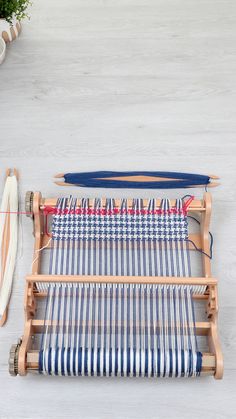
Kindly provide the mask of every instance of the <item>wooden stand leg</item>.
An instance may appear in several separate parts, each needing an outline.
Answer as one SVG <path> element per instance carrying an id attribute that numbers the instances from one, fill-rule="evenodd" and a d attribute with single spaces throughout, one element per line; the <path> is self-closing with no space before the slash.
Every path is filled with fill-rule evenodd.
<path id="1" fill-rule="evenodd" d="M 26 365 L 27 359 L 27 353 L 30 348 L 31 342 L 31 338 L 32 334 L 31 331 L 32 329 L 31 320 L 28 320 L 25 324 L 24 334 L 22 340 L 22 342 L 20 346 L 18 358 L 18 371 L 19 375 L 24 376 L 27 374 L 27 369 Z"/>
<path id="2" fill-rule="evenodd" d="M 217 326 L 216 321 L 212 321 L 208 340 L 209 342 L 209 347 L 211 352 L 214 353 L 216 362 L 215 370 L 215 374 L 214 375 L 215 379 L 222 379 L 223 375 L 223 357 L 220 344 L 219 342 L 217 330 Z"/>
<path id="3" fill-rule="evenodd" d="M 212 201 L 211 194 L 207 191 L 204 195 L 204 203 L 205 211 L 201 213 L 201 224 L 200 228 L 201 240 L 202 250 L 204 251 L 205 255 L 203 254 L 202 255 L 202 263 L 203 275 L 206 277 L 211 277 L 211 261 L 209 257 L 207 255 L 209 255 L 210 251 L 209 238 L 209 231 L 211 214 L 212 206 Z"/>
<path id="4" fill-rule="evenodd" d="M 42 246 L 43 226 L 43 216 L 41 211 L 40 210 L 40 202 L 42 198 L 40 192 L 36 192 L 35 194 L 34 192 L 33 203 L 33 213 L 34 223 L 35 241 L 33 259 L 32 270 L 32 274 L 39 274 L 40 266 L 41 254 L 39 250 L 40 250 Z"/>

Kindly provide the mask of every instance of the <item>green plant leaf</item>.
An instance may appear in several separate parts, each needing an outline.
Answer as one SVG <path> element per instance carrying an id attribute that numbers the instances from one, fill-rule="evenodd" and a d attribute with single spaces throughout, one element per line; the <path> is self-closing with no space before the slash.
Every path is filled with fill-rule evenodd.
<path id="1" fill-rule="evenodd" d="M 32 5 L 31 1 L 29 0 L 0 0 L 0 18 L 4 18 L 5 19 L 10 23 L 12 23 L 13 18 L 15 18 L 19 21 L 20 21 L 26 17 L 29 17 L 26 11 L 28 7 L 28 6 Z"/>

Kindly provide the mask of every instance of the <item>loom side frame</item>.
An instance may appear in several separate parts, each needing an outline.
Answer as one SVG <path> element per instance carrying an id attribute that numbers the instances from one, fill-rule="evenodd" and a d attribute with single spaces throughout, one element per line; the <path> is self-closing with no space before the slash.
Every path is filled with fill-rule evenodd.
<path id="1" fill-rule="evenodd" d="M 83 276 L 51 275 L 40 275 L 40 267 L 41 255 L 39 251 L 49 239 L 45 234 L 44 229 L 43 210 L 47 205 L 56 206 L 56 199 L 43 199 L 40 192 L 35 192 L 33 198 L 33 206 L 34 232 L 35 238 L 32 269 L 32 273 L 26 277 L 26 284 L 24 304 L 25 316 L 25 321 L 24 334 L 19 346 L 16 373 L 22 376 L 26 375 L 28 371 L 37 371 L 38 365 L 38 351 L 32 350 L 31 345 L 34 333 L 42 326 L 41 322 L 34 319 L 36 308 L 37 298 L 44 296 L 37 289 L 36 282 L 92 282 L 147 283 L 166 284 L 207 285 L 207 291 L 203 296 L 197 297 L 206 300 L 206 309 L 208 317 L 208 322 L 200 322 L 197 325 L 197 333 L 208 336 L 209 349 L 212 352 L 203 354 L 203 371 L 202 375 L 208 374 L 213 375 L 217 379 L 221 379 L 223 375 L 223 358 L 218 336 L 217 319 L 218 307 L 217 280 L 211 277 L 211 264 L 208 257 L 202 254 L 202 263 L 204 276 L 199 278 L 155 277 L 141 277 Z M 190 213 L 197 213 L 200 217 L 200 236 L 195 238 L 201 243 L 202 250 L 208 255 L 210 250 L 209 241 L 209 228 L 211 212 L 211 196 L 209 192 L 205 192 L 203 200 L 194 200 L 188 209 Z"/>

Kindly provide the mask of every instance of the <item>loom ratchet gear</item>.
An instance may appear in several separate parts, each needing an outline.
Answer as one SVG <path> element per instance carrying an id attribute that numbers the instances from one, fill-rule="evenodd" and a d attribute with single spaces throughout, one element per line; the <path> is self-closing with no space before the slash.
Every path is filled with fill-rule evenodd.
<path id="1" fill-rule="evenodd" d="M 26 208 L 32 217 L 35 238 L 32 271 L 26 278 L 25 307 L 25 326 L 22 340 L 12 347 L 10 354 L 9 369 L 11 374 L 24 376 L 29 372 L 37 372 L 44 375 L 81 376 L 166 377 L 196 377 L 207 374 L 219 379 L 223 374 L 223 360 L 217 332 L 217 281 L 211 273 L 209 230 L 211 211 L 211 196 L 208 191 L 200 201 L 189 195 L 182 199 L 92 199 L 72 197 L 64 198 L 43 198 L 39 192 L 29 192 L 26 199 Z M 199 220 L 198 231 L 192 231 L 191 217 Z M 43 270 L 43 265 L 48 265 L 47 271 Z"/>
<path id="2" fill-rule="evenodd" d="M 25 197 L 25 208 L 26 216 L 30 218 L 32 218 L 33 214 L 33 192 L 31 191 L 27 191 Z"/>

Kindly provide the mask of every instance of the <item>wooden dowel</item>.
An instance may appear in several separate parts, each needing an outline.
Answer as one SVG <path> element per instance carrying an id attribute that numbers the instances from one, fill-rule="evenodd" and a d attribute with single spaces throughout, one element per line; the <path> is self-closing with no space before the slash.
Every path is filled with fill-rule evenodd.
<path id="1" fill-rule="evenodd" d="M 204 202 L 200 200 L 193 200 L 188 208 L 188 211 L 205 211 Z M 58 199 L 56 198 L 42 198 L 40 201 L 40 209 L 42 210 L 47 206 L 55 207 L 57 204 Z M 121 199 L 114 199 L 114 207 L 120 207 Z M 155 199 L 156 207 L 160 207 L 161 203 L 160 199 Z M 128 207 L 132 207 L 132 202 L 133 202 L 132 198 L 127 200 Z M 176 200 L 170 200 L 171 206 L 175 208 L 176 202 Z M 144 206 L 147 206 L 149 201 L 148 199 L 143 199 L 143 202 Z M 102 201 L 102 205 L 105 205 L 106 198 L 101 198 Z M 78 206 L 81 200 L 78 197 L 77 202 Z M 92 202 L 89 206 L 89 208 L 93 206 Z"/>
<path id="2" fill-rule="evenodd" d="M 213 174 L 209 175 L 210 179 L 216 179 L 216 180 L 220 179 L 220 177 L 216 175 L 211 175 Z M 64 178 L 64 175 L 63 176 Z"/>
<path id="3" fill-rule="evenodd" d="M 62 282 L 69 283 L 102 283 L 137 284 L 159 284 L 182 285 L 217 285 L 217 280 L 213 278 L 195 277 L 164 277 L 148 276 L 144 277 L 138 276 L 117 276 L 89 275 L 45 275 L 41 274 L 39 275 L 28 275 L 26 278 L 27 282 L 43 282 L 41 283 L 49 282 L 58 283 Z"/>
<path id="4" fill-rule="evenodd" d="M 209 297 L 208 293 L 205 294 L 193 294 L 192 297 L 194 300 L 207 300 Z M 34 297 L 40 299 L 42 299 L 48 296 L 47 292 L 37 291 L 39 290 L 34 290 Z"/>
<path id="5" fill-rule="evenodd" d="M 216 187 L 220 185 L 220 183 L 218 182 L 211 182 L 206 185 L 205 184 L 193 185 L 188 186 L 188 188 L 206 188 L 204 187 L 211 188 Z M 84 187 L 84 186 L 79 184 L 79 183 L 74 184 L 72 183 L 68 183 L 61 181 L 54 181 L 54 182 L 57 186 L 76 187 Z M 167 179 L 163 180 L 163 179 L 161 180 L 157 178 L 155 181 L 167 181 Z M 133 188 L 129 186 L 128 189 L 132 189 Z M 124 187 L 123 185 L 123 189 L 126 189 L 125 185 Z M 149 181 L 152 182 L 153 180 Z M 115 179 L 116 178 L 112 179 L 115 180 Z M 128 180 L 131 181 L 131 179 Z M 112 189 L 112 187 L 109 188 Z M 107 188 L 109 189 L 108 186 Z M 157 187 L 156 190 L 158 189 Z M 106 180 L 108 180 L 107 178 Z M 121 178 L 120 180 L 122 180 Z M 148 189 L 147 187 L 146 189 Z M 177 187 L 176 189 L 178 189 Z"/>
<path id="6" fill-rule="evenodd" d="M 33 319 L 32 322 L 32 329 L 34 334 L 41 333 L 43 330 L 44 326 L 51 328 L 51 327 L 60 326 L 66 325 L 66 323 L 48 320 L 45 321 L 41 319 Z M 195 325 L 196 334 L 199 336 L 207 336 L 210 330 L 210 322 L 196 322 Z M 87 325 L 91 327 L 92 327 L 92 322 L 88 323 L 84 321 L 80 323 L 81 327 L 83 325 Z M 73 325 L 73 323 L 68 326 L 68 330 L 76 324 L 74 323 Z M 167 325 L 166 327 L 171 331 L 171 325 Z M 138 330 L 139 326 L 139 324 L 137 321 L 136 323 L 136 327 Z M 118 321 L 115 323 L 118 327 L 119 325 Z M 157 322 L 156 324 L 157 328 L 159 325 Z M 131 324 L 130 326 L 134 327 L 134 323 L 133 325 Z M 150 324 L 150 329 L 152 329 L 152 327 Z M 191 324 L 189 324 L 189 327 L 191 327 Z M 100 326 L 102 325 L 100 321 Z M 96 322 L 96 327 L 98 326 Z M 114 324 L 114 323 L 113 321 L 112 324 Z M 141 324 L 143 324 L 142 321 Z"/>

